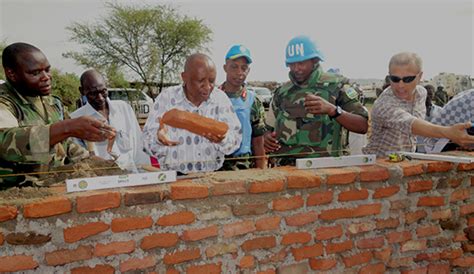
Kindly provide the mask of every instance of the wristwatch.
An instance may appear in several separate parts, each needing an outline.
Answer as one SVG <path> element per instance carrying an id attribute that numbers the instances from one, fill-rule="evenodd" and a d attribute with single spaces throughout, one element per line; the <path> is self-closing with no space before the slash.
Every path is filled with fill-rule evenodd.
<path id="1" fill-rule="evenodd" d="M 336 110 L 335 114 L 331 116 L 330 114 L 329 117 L 329 118 L 334 119 L 335 119 L 340 116 L 343 112 L 342 108 L 340 106 L 336 106 Z"/>

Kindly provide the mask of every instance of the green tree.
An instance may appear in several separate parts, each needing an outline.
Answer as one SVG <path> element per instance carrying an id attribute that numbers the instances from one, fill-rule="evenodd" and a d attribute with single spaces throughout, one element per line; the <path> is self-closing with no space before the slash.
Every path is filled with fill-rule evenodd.
<path id="1" fill-rule="evenodd" d="M 184 58 L 194 51 L 203 49 L 204 45 L 209 42 L 212 32 L 201 20 L 182 15 L 175 9 L 167 5 L 145 6 L 128 6 L 108 3 L 110 13 L 103 19 L 93 24 L 81 23 L 74 23 L 67 28 L 71 34 L 71 40 L 84 46 L 83 52 L 67 52 L 63 56 L 73 58 L 81 65 L 108 68 L 114 65 L 123 72 L 131 72 L 140 78 L 144 85 L 151 87 L 155 81 L 159 83 L 160 91 L 166 81 L 176 81 L 179 69 L 183 67 Z"/>
<path id="2" fill-rule="evenodd" d="M 64 104 L 68 109 L 69 112 L 75 110 L 76 106 L 75 104 L 76 100 L 80 98 L 80 94 L 79 89 L 80 84 L 79 77 L 72 73 L 62 73 L 56 69 L 51 69 L 52 79 L 52 94 L 57 96 L 61 98 Z"/>

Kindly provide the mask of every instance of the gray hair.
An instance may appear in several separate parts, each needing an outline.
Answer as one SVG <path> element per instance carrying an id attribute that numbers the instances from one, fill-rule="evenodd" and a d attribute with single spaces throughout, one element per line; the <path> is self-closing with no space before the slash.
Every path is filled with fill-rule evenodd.
<path id="1" fill-rule="evenodd" d="M 400 66 L 412 64 L 416 66 L 417 67 L 419 72 L 423 71 L 422 70 L 422 59 L 416 53 L 406 52 L 403 52 L 396 54 L 390 59 L 389 66 L 389 71 L 392 66 Z"/>

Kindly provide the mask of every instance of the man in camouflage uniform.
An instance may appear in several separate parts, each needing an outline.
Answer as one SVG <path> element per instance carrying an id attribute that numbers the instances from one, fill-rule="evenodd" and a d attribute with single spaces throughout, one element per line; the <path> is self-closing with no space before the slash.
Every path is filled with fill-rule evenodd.
<path id="1" fill-rule="evenodd" d="M 441 83 L 437 88 L 436 92 L 435 93 L 435 104 L 441 107 L 443 107 L 448 101 L 448 97 L 447 93 L 444 89 L 444 87 Z"/>
<path id="2" fill-rule="evenodd" d="M 51 80 L 50 65 L 47 59 L 39 49 L 26 43 L 15 43 L 6 47 L 2 54 L 2 63 L 7 81 L 0 85 L 0 190 L 12 186 L 42 185 L 37 172 L 45 172 L 51 167 L 58 166 L 84 158 L 88 156 L 87 151 L 72 143 L 69 137 L 85 138 L 90 141 L 102 141 L 115 135 L 114 130 L 101 121 L 88 117 L 83 117 L 76 119 L 64 120 L 63 105 L 59 99 L 50 95 L 51 89 Z"/>
<path id="3" fill-rule="evenodd" d="M 226 74 L 226 80 L 219 88 L 227 94 L 231 101 L 242 127 L 242 141 L 240 147 L 233 154 L 226 156 L 227 160 L 225 160 L 223 165 L 222 170 L 234 170 L 247 169 L 252 166 L 259 168 L 266 168 L 267 162 L 264 146 L 264 142 L 263 135 L 266 131 L 265 118 L 265 111 L 262 103 L 256 96 L 254 91 L 246 87 L 245 81 L 250 69 L 249 65 L 253 62 L 249 51 L 244 45 L 233 45 L 226 55 L 225 63 L 223 67 Z M 249 158 L 252 154 L 256 157 L 253 165 Z"/>
<path id="4" fill-rule="evenodd" d="M 290 70 L 289 77 L 291 81 L 276 90 L 273 99 L 271 108 L 275 117 L 274 132 L 265 134 L 265 151 L 281 156 L 276 159 L 276 165 L 294 164 L 296 158 L 309 157 L 340 156 L 343 151 L 341 143 L 341 133 L 343 127 L 350 131 L 363 134 L 367 133 L 368 123 L 368 114 L 366 110 L 357 99 L 358 94 L 348 83 L 347 79 L 342 76 L 324 72 L 320 64 L 323 59 L 322 54 L 313 42 L 306 36 L 298 36 L 289 41 L 286 51 L 286 63 Z"/>

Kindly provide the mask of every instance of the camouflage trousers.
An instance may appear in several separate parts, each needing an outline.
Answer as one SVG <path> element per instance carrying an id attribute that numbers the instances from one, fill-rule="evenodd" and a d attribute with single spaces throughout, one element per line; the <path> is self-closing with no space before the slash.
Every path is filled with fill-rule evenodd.
<path id="1" fill-rule="evenodd" d="M 228 170 L 241 170 L 248 169 L 254 167 L 254 162 L 250 160 L 251 153 L 246 153 L 248 154 L 243 154 L 239 156 L 226 156 L 226 158 L 221 169 L 219 169 L 219 171 Z M 238 159 L 233 159 L 235 158 L 240 158 Z"/>

